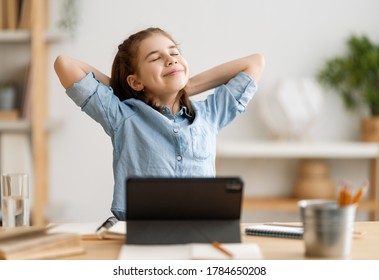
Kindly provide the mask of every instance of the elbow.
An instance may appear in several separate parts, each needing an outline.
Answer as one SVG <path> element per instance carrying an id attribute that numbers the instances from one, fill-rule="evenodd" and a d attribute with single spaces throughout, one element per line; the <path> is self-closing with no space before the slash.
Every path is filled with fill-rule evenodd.
<path id="1" fill-rule="evenodd" d="M 256 53 L 256 54 L 251 55 L 249 61 L 248 66 L 245 71 L 248 75 L 249 75 L 256 81 L 258 81 L 260 78 L 263 71 L 265 67 L 265 60 L 264 55 L 260 53 Z"/>
<path id="2" fill-rule="evenodd" d="M 258 53 L 257 55 L 256 53 L 256 58 L 257 56 L 256 61 L 257 59 L 256 64 L 263 69 L 265 66 L 265 58 L 263 54 Z"/>
<path id="3" fill-rule="evenodd" d="M 59 75 L 59 74 L 67 63 L 67 58 L 64 56 L 60 55 L 55 59 L 54 64 L 54 68 L 57 74 Z"/>
<path id="4" fill-rule="evenodd" d="M 251 55 L 251 58 L 248 69 L 249 68 L 255 69 L 255 71 L 263 71 L 263 70 L 265 66 L 265 60 L 264 55 L 260 53 L 256 53 L 256 54 Z"/>
<path id="5" fill-rule="evenodd" d="M 71 58 L 64 56 L 60 55 L 55 59 L 54 64 L 54 69 L 63 87 L 66 89 L 71 86 L 75 82 L 72 77 L 75 72 L 75 68 Z"/>

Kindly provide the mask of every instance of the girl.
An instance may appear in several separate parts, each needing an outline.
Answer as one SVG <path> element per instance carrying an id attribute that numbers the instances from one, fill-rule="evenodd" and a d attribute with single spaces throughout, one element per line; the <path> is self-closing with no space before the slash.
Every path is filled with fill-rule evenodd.
<path id="1" fill-rule="evenodd" d="M 69 97 L 92 118 L 101 124 L 107 134 L 111 137 L 113 148 L 113 167 L 115 184 L 111 211 L 120 220 L 126 219 L 125 187 L 126 178 L 133 176 L 178 177 L 210 177 L 215 175 L 216 136 L 220 130 L 233 120 L 238 112 L 243 112 L 249 101 L 257 90 L 257 84 L 264 66 L 264 60 L 261 54 L 255 54 L 223 64 L 190 78 L 187 62 L 180 52 L 174 40 L 165 32 L 158 28 L 149 28 L 132 35 L 119 46 L 113 64 L 110 78 L 88 64 L 63 56 L 57 58 L 54 65 L 57 74 Z M 215 92 L 203 101 L 188 101 L 190 96 L 216 87 Z"/>

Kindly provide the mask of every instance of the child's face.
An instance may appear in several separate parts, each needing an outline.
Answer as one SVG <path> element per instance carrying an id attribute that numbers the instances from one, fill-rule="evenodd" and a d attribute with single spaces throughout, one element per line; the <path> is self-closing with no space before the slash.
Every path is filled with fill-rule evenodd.
<path id="1" fill-rule="evenodd" d="M 185 87 L 188 81 L 189 72 L 187 62 L 181 54 L 174 43 L 164 35 L 159 34 L 155 34 L 142 41 L 139 47 L 139 51 L 137 67 L 137 73 L 128 77 L 128 81 L 131 86 L 137 87 L 136 90 L 143 90 L 154 99 L 160 103 L 164 103 L 168 99 L 175 98 L 178 92 Z"/>

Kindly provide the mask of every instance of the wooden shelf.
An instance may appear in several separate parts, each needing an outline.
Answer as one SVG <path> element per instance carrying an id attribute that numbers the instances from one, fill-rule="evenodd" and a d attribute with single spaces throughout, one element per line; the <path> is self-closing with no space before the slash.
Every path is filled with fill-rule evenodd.
<path id="1" fill-rule="evenodd" d="M 29 121 L 25 120 L 0 120 L 0 133 L 7 132 L 21 132 L 26 133 L 30 132 L 31 128 L 31 124 Z"/>
<path id="2" fill-rule="evenodd" d="M 23 120 L 0 120 L 0 132 L 28 132 L 31 138 L 33 179 L 34 193 L 34 200 L 32 214 L 33 225 L 44 225 L 46 222 L 44 215 L 48 196 L 48 137 L 46 129 L 46 122 L 48 114 L 47 74 L 48 64 L 48 44 L 59 40 L 58 34 L 50 33 L 46 33 L 48 22 L 49 0 L 31 0 L 30 7 L 31 25 L 30 30 L 0 30 L 0 43 L 5 49 L 10 50 L 15 49 L 15 53 L 10 55 L 19 56 L 26 53 L 19 52 L 30 52 L 30 59 L 32 62 L 30 72 L 34 82 L 30 84 L 31 100 L 32 114 L 30 122 Z M 19 44 L 23 44 L 29 48 L 26 50 L 13 47 Z M 7 63 L 12 64 L 13 60 L 10 60 L 0 67 L 7 67 Z"/>
<path id="3" fill-rule="evenodd" d="M 379 143 L 351 142 L 312 142 L 264 142 L 242 141 L 220 141 L 217 146 L 217 160 L 240 159 L 309 159 L 366 159 L 370 160 L 370 181 L 371 185 L 370 192 L 368 199 L 360 204 L 359 209 L 369 211 L 371 220 L 378 220 L 379 216 L 378 191 L 378 175 Z M 243 209 L 258 209 L 268 211 L 272 210 L 279 211 L 293 211 L 297 210 L 297 200 L 293 198 L 273 198 L 257 199 L 245 198 L 243 205 Z"/>
<path id="4" fill-rule="evenodd" d="M 263 142 L 241 141 L 219 142 L 217 146 L 217 157 L 220 158 L 343 158 L 357 158 L 362 159 L 379 158 L 379 143 L 349 142 L 336 143 L 332 142 L 319 143 L 303 142 Z"/>
<path id="5" fill-rule="evenodd" d="M 245 198 L 243 202 L 243 209 L 250 210 L 279 211 L 277 210 L 294 211 L 298 211 L 297 202 L 301 199 L 291 198 Z M 372 211 L 379 210 L 379 205 L 376 201 L 371 199 L 367 199 L 360 202 L 358 210 L 367 211 Z"/>
<path id="6" fill-rule="evenodd" d="M 32 37 L 31 31 L 23 30 L 10 31 L 6 30 L 1 30 L 0 33 L 0 43 L 7 43 L 11 44 L 16 43 L 31 43 Z M 62 41 L 63 36 L 61 34 L 54 32 L 46 32 L 43 37 L 44 37 L 44 42 L 47 43 L 53 43 Z"/>
<path id="7" fill-rule="evenodd" d="M 0 33 L 0 43 L 30 43 L 31 39 L 31 32 L 29 31 L 20 30 L 14 31 L 2 30 Z"/>

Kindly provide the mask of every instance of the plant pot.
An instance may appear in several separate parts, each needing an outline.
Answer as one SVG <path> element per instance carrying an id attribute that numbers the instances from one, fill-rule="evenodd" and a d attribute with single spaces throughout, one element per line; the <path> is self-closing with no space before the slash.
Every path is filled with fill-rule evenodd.
<path id="1" fill-rule="evenodd" d="M 362 131 L 361 130 L 362 136 L 362 140 L 366 142 L 379 142 L 379 117 L 369 117 L 367 118 L 363 118 L 361 123 L 361 127 Z"/>
<path id="2" fill-rule="evenodd" d="M 15 88 L 12 86 L 3 86 L 5 87 L 0 87 L 0 110 L 11 110 L 15 108 L 16 106 L 16 101 L 17 97 Z"/>
<path id="3" fill-rule="evenodd" d="M 302 199 L 328 199 L 335 198 L 335 186 L 329 175 L 329 168 L 327 162 L 328 161 L 316 159 L 305 159 L 300 162 L 299 174 L 293 192 L 295 198 Z"/>

